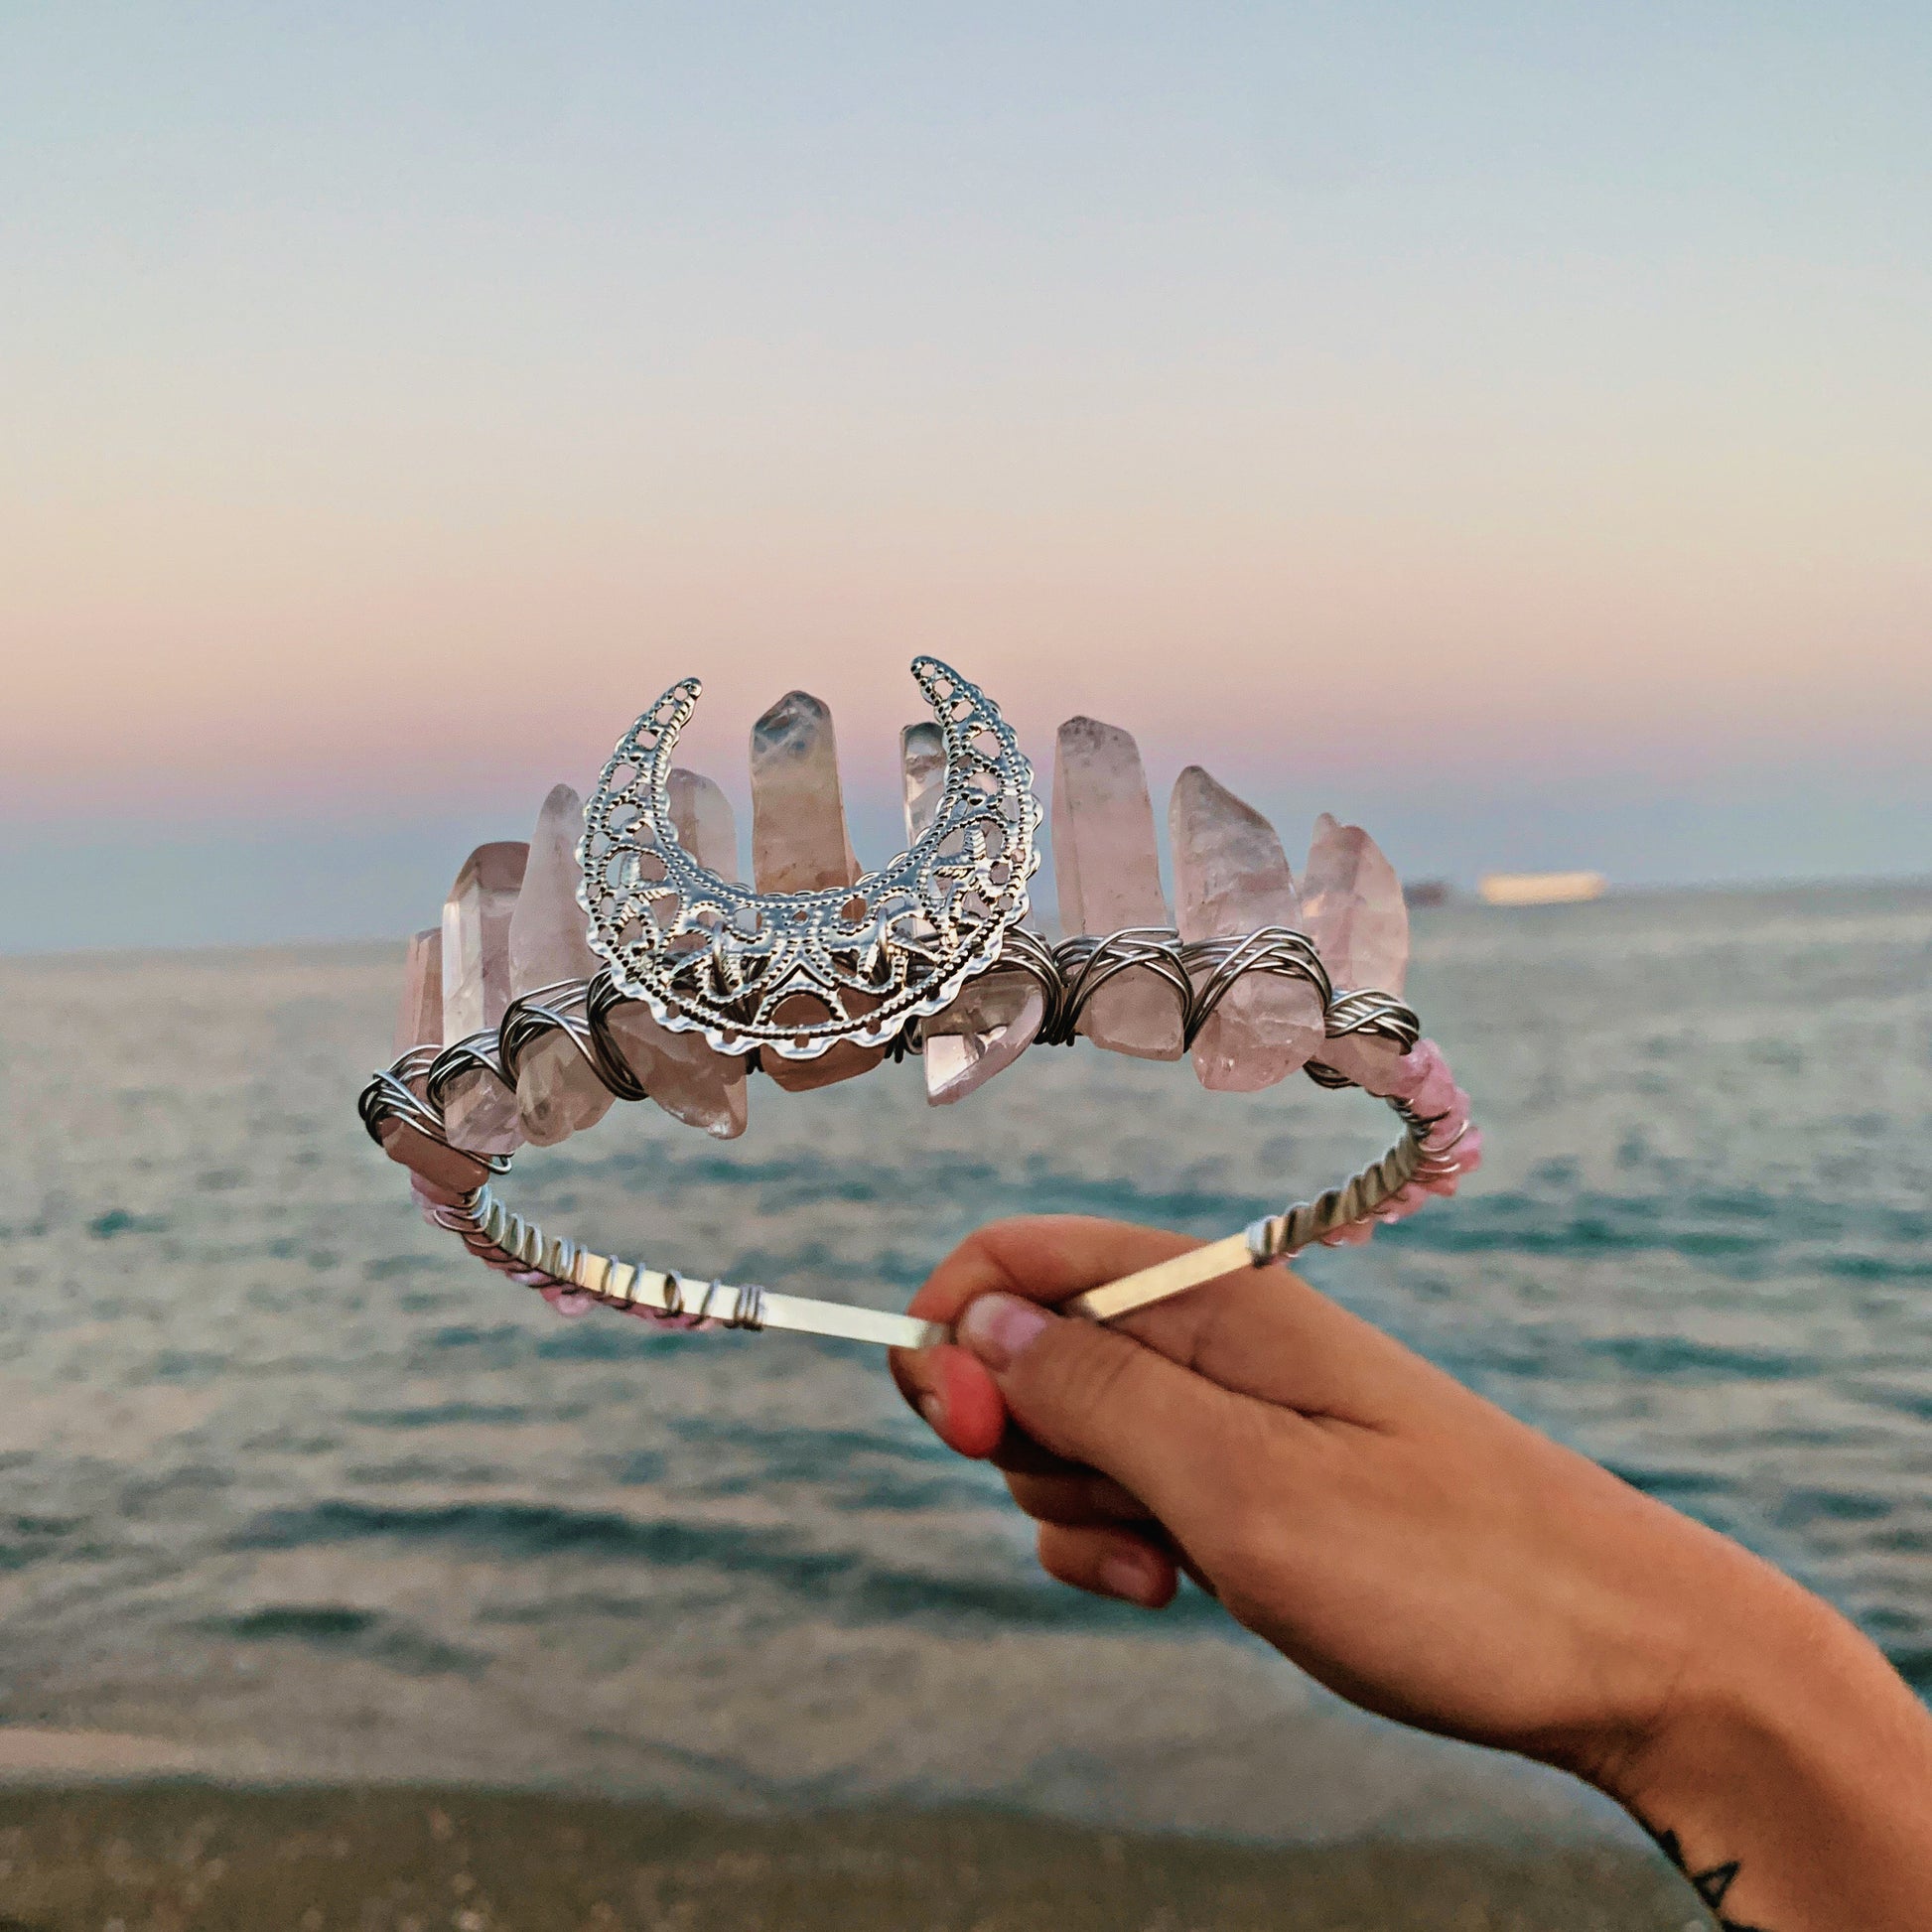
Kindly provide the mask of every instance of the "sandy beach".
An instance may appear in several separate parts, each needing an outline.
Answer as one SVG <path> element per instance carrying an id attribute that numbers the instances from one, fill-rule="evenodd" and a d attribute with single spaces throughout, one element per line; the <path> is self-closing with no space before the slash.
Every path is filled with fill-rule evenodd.
<path id="1" fill-rule="evenodd" d="M 869 1932 L 1673 1932 L 1705 1924 L 1688 1892 L 1657 1859 L 1607 1848 L 1536 1853 L 1494 1847 L 1370 1844 L 1293 1850 L 1121 1833 L 975 1811 L 871 1811 L 755 1819 L 587 1799 L 411 1787 L 243 1791 L 185 1782 L 0 1792 L 0 1929 L 9 1932 L 713 1932 L 818 1927 Z"/>

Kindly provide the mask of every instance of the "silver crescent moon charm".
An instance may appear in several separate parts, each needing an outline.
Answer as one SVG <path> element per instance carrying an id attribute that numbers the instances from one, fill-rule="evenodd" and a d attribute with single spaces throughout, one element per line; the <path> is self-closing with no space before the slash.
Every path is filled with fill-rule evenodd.
<path id="1" fill-rule="evenodd" d="M 1040 861 L 1034 839 L 1041 816 L 1030 763 L 996 707 L 979 689 L 933 657 L 919 656 L 910 667 L 945 738 L 945 783 L 936 817 L 910 849 L 851 886 L 788 894 L 759 894 L 706 870 L 679 843 L 667 800 L 672 753 L 703 688 L 695 677 L 674 684 L 619 744 L 586 810 L 580 899 L 592 922 L 588 938 L 621 993 L 645 1003 L 659 1023 L 674 1031 L 697 1031 L 721 1052 L 774 1051 L 784 1059 L 814 1059 L 842 1039 L 869 1046 L 889 1043 L 912 1019 L 935 1014 L 954 1000 L 967 979 L 996 963 L 1006 934 L 1029 910 L 1028 885 Z"/>

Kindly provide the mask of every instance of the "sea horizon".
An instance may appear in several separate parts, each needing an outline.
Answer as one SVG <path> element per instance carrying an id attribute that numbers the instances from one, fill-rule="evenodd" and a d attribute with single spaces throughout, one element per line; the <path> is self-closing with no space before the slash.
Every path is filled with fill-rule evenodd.
<path id="1" fill-rule="evenodd" d="M 392 931 L 294 932 L 250 938 L 178 939 L 146 946 L 119 940 L 52 945 L 16 942 L 0 929 L 0 959 L 20 960 L 212 953 L 216 952 L 267 953 L 309 947 L 351 949 L 405 943 L 411 931 L 436 923 L 441 904 L 431 899 L 417 924 Z M 1628 883 L 1607 877 L 1597 902 L 1676 897 L 1741 897 L 1819 892 L 1932 888 L 1932 868 L 1907 870 Z M 1446 904 L 1509 918 L 1551 910 L 1549 906 L 1486 904 L 1480 899 L 1475 881 L 1422 873 L 1404 877 L 1405 889 L 1448 887 L 1448 900 L 1411 904 L 1411 918 L 1428 917 Z M 1050 871 L 1045 871 L 1046 889 L 1035 882 L 1033 909 L 1024 923 L 1050 936 L 1059 936 L 1059 923 L 1051 907 Z M 1548 872 L 1589 870 L 1581 860 L 1576 867 L 1550 868 Z M 1544 876 L 1538 868 L 1510 868 L 1534 876 Z"/>

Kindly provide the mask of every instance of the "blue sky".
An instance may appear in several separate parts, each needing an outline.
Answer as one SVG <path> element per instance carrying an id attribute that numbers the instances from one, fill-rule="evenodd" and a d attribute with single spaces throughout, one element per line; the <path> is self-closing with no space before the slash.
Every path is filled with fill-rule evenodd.
<path id="1" fill-rule="evenodd" d="M 1932 872 L 1932 13 L 1900 7 L 333 8 L 325 11 L 69 6 L 0 20 L 0 501 L 9 565 L 0 574 L 0 947 L 384 934 L 427 920 L 469 843 L 524 830 L 550 781 L 586 782 L 629 716 L 690 670 L 711 687 L 691 747 L 742 799 L 745 727 L 792 684 L 834 703 L 861 848 L 891 837 L 892 756 L 913 650 L 947 654 L 1001 698 L 1038 759 L 1059 716 L 1092 711 L 1141 735 L 1158 787 L 1195 759 L 1279 817 L 1292 851 L 1317 808 L 1359 816 L 1411 874 L 1579 863 L 1633 883 Z M 111 906 L 72 885 L 101 852 L 119 861 Z"/>

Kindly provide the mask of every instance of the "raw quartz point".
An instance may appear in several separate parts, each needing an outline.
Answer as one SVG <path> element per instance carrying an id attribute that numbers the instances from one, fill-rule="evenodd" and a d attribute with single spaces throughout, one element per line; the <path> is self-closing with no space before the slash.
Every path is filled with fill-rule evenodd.
<path id="1" fill-rule="evenodd" d="M 675 1033 L 659 1024 L 642 1003 L 623 1003 L 610 1010 L 606 1027 L 653 1102 L 675 1118 L 723 1140 L 744 1133 L 748 1119 L 744 1057 L 717 1053 L 698 1033 Z M 728 798 L 712 779 L 676 766 L 667 778 L 670 812 L 681 845 L 701 866 L 729 881 L 738 871 L 736 819 Z"/>
<path id="2" fill-rule="evenodd" d="M 862 875 L 846 828 L 832 720 L 828 707 L 811 695 L 795 690 L 779 700 L 754 724 L 751 743 L 754 884 L 759 893 L 796 893 L 855 884 Z M 841 1039 L 816 1059 L 791 1061 L 768 1049 L 759 1056 L 762 1067 L 781 1088 L 794 1092 L 810 1091 L 864 1073 L 881 1061 L 885 1050 Z M 773 1014 L 779 1024 L 819 1025 L 829 1014 L 815 994 L 800 992 L 780 1000 Z"/>
<path id="3" fill-rule="evenodd" d="M 442 993 L 444 1044 L 453 1044 L 499 1022 L 510 1000 L 509 925 L 530 853 L 527 844 L 500 842 L 478 847 L 464 864 L 444 907 L 442 931 Z M 513 1152 L 521 1137 L 514 1095 L 485 1071 L 477 1069 L 461 1075 L 445 1090 L 445 1134 L 454 1145 L 475 1152 L 505 1155 Z"/>
<path id="4" fill-rule="evenodd" d="M 1036 980 L 1025 971 L 993 969 L 968 981 L 958 998 L 924 1024 L 923 1064 L 928 1104 L 943 1105 L 959 1101 L 1015 1061 L 1036 1036 L 1044 1018 L 1044 996 Z"/>
<path id="5" fill-rule="evenodd" d="M 385 1154 L 412 1172 L 412 1190 L 434 1185 L 445 1204 L 453 1204 L 487 1178 L 487 1171 L 471 1157 L 439 1143 L 407 1121 L 393 1116 L 383 1122 L 377 1131 Z M 441 968 L 442 928 L 433 927 L 411 936 L 406 957 L 403 990 L 396 1021 L 395 1049 L 397 1058 L 418 1046 L 439 1047 L 443 1044 Z M 420 1099 L 424 1083 L 419 1077 L 410 1083 Z"/>
<path id="6" fill-rule="evenodd" d="M 1044 998 L 1037 982 L 1024 971 L 995 967 L 969 981 L 952 1004 L 924 1022 L 922 1060 L 928 1104 L 943 1105 L 959 1101 L 1016 1060 L 1035 1039 L 1044 1019 Z M 945 755 L 943 734 L 934 723 L 925 722 L 905 728 L 900 737 L 905 826 L 909 846 L 934 822 L 944 792 Z"/>
<path id="7" fill-rule="evenodd" d="M 1325 812 L 1317 818 L 1303 881 L 1303 899 L 1309 934 L 1321 955 L 1337 991 L 1376 990 L 1400 997 L 1404 989 L 1409 948 L 1408 915 L 1400 882 L 1392 866 L 1363 829 L 1340 824 Z"/>
<path id="8" fill-rule="evenodd" d="M 1244 934 L 1269 924 L 1301 930 L 1301 903 L 1281 842 L 1269 822 L 1197 766 L 1188 766 L 1177 778 L 1170 801 L 1170 831 L 1174 870 L 1177 926 L 1183 942 Z M 1318 990 L 1303 980 L 1257 971 L 1241 975 L 1228 987 L 1201 1028 L 1190 1054 L 1201 1086 L 1222 1091 L 1257 1091 L 1296 1073 L 1314 1054 L 1324 1038 L 1324 1006 Z"/>
<path id="9" fill-rule="evenodd" d="M 754 882 L 759 893 L 802 892 L 855 883 L 861 874 L 846 828 L 832 720 L 828 707 L 811 695 L 795 690 L 779 700 L 754 723 L 751 742 L 753 808 Z"/>
<path id="10" fill-rule="evenodd" d="M 576 850 L 583 831 L 583 801 L 571 786 L 558 783 L 546 796 L 532 837 L 528 865 L 509 924 L 508 941 L 512 996 L 517 998 L 563 982 L 591 979 L 603 964 L 587 943 L 588 918 L 577 897 L 582 873 Z M 557 1030 L 543 1035 L 524 1052 L 516 1078 L 517 1109 L 522 1133 L 533 1146 L 553 1146 L 602 1119 L 615 1099 L 567 1033 Z"/>
<path id="11" fill-rule="evenodd" d="M 403 993 L 398 1010 L 395 1033 L 395 1055 L 399 1058 L 415 1046 L 443 1044 L 442 996 L 442 934 L 440 926 L 417 932 L 409 941 L 405 963 Z"/>
<path id="12" fill-rule="evenodd" d="M 1124 927 L 1171 927 L 1161 884 L 1153 808 L 1138 747 L 1129 733 L 1081 716 L 1062 724 L 1057 735 L 1051 813 L 1052 843 L 1061 921 L 1066 934 L 1104 936 Z M 1106 1049 L 1151 1059 L 1177 1060 L 1183 1045 L 1183 1018 L 1175 991 L 1151 967 L 1132 967 L 1111 977 L 1087 1002 L 1077 1030 Z"/>
<path id="13" fill-rule="evenodd" d="M 1400 996 L 1404 989 L 1409 947 L 1408 913 L 1400 882 L 1392 866 L 1364 829 L 1342 825 L 1326 812 L 1317 818 L 1302 883 L 1307 933 L 1315 945 L 1337 993 L 1374 990 Z M 1344 1035 L 1326 1043 L 1317 1057 L 1374 1094 L 1386 1097 L 1400 1052 L 1393 1042 L 1366 1035 Z"/>
<path id="14" fill-rule="evenodd" d="M 668 775 L 667 790 L 672 820 L 681 844 L 701 866 L 725 880 L 736 883 L 742 877 L 739 864 L 737 825 L 732 805 L 721 787 L 708 777 L 682 767 L 673 767 Z"/>
<path id="15" fill-rule="evenodd" d="M 900 740 L 904 819 L 908 849 L 934 822 L 943 797 L 946 768 L 944 737 L 936 722 L 926 721 L 903 728 Z"/>

